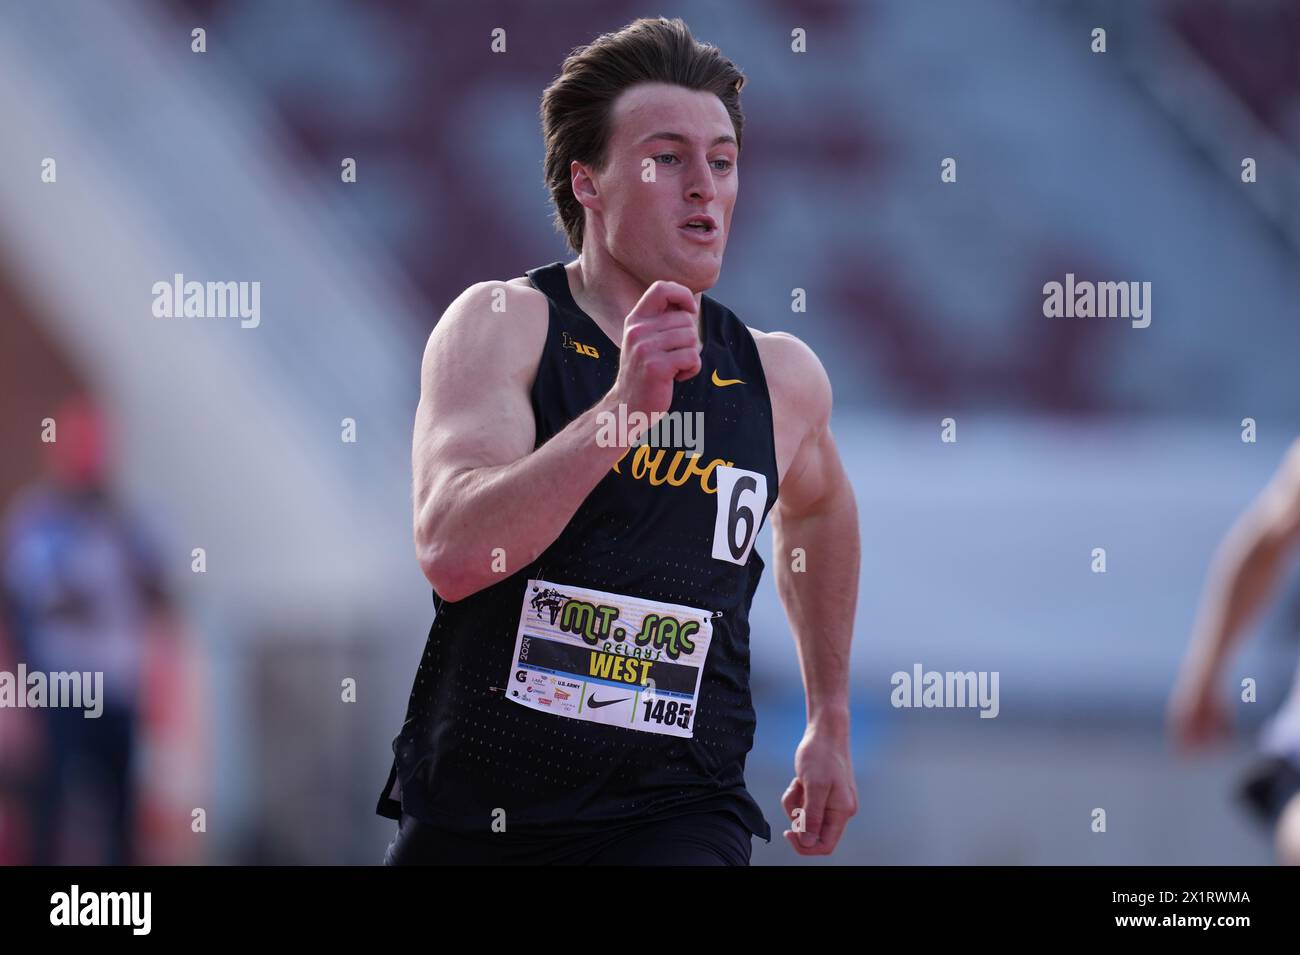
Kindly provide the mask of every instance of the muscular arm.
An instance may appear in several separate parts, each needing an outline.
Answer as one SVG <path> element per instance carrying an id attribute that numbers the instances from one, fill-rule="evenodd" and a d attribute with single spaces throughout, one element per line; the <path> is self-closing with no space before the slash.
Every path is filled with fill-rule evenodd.
<path id="1" fill-rule="evenodd" d="M 829 427 L 832 391 L 824 369 L 808 347 L 790 338 L 791 378 L 798 382 L 801 393 L 790 409 L 806 417 L 808 428 L 783 481 L 773 515 L 773 553 L 776 586 L 792 627 L 803 671 L 809 723 L 846 729 L 848 716 L 848 669 L 859 574 L 860 545 L 855 499 Z M 801 547 L 807 564 L 803 571 L 794 570 L 792 552 Z"/>
<path id="2" fill-rule="evenodd" d="M 807 727 L 795 757 L 796 775 L 781 802 L 793 821 L 802 809 L 805 832 L 788 832 L 786 838 L 801 855 L 827 855 L 834 850 L 850 817 L 857 812 L 857 797 L 849 744 L 849 661 L 857 594 L 860 554 L 858 520 L 854 496 L 829 427 L 832 397 L 827 375 L 811 349 L 793 337 L 781 335 L 779 373 L 786 385 L 779 389 L 784 414 L 791 414 L 804 423 L 803 433 L 781 485 L 773 517 L 773 556 L 776 585 L 792 628 L 802 670 L 807 703 Z M 802 549 L 806 565 L 796 571 L 792 551 Z"/>
<path id="3" fill-rule="evenodd" d="M 536 428 L 529 395 L 548 329 L 547 306 L 539 292 L 509 284 L 484 283 L 471 287 L 451 305 L 430 336 L 423 360 L 421 397 L 416 415 L 412 455 L 415 547 L 422 571 L 441 597 L 457 602 L 503 578 L 494 567 L 496 549 L 504 550 L 505 573 L 513 573 L 535 560 L 559 535 L 583 501 L 627 449 L 612 443 L 604 447 L 596 441 L 603 414 L 614 414 L 621 405 L 650 419 L 670 406 L 674 381 L 688 378 L 699 372 L 701 343 L 696 330 L 696 303 L 690 289 L 667 280 L 651 283 L 624 322 L 617 379 L 608 393 L 534 451 Z M 493 311 L 492 303 L 504 287 L 505 311 Z M 635 442 L 648 425 L 629 427 L 628 440 Z"/>
<path id="4" fill-rule="evenodd" d="M 1211 570 L 1184 670 L 1193 677 L 1213 681 L 1251 620 L 1271 595 L 1284 560 L 1300 541 L 1300 440 L 1293 444 L 1276 475 L 1244 515 L 1237 521 L 1220 547 Z"/>
<path id="5" fill-rule="evenodd" d="M 534 451 L 536 431 L 529 395 L 547 328 L 545 302 L 527 301 L 528 291 L 500 283 L 483 283 L 470 287 L 448 309 L 429 337 L 422 364 L 421 395 L 415 419 L 412 457 L 415 549 L 423 573 L 441 597 L 456 602 L 504 578 L 493 566 L 494 549 L 503 548 L 507 575 L 528 564 L 557 538 L 578 507 L 623 452 L 621 448 L 597 445 L 597 414 L 607 409 L 608 395 Z M 506 289 L 505 312 L 491 311 L 493 289 Z"/>

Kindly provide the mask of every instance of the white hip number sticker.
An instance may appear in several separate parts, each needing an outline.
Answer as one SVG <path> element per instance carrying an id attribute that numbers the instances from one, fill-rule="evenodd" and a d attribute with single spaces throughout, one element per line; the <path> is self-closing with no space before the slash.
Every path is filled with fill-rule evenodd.
<path id="1" fill-rule="evenodd" d="M 712 554 L 714 558 L 738 564 L 745 564 L 757 534 L 767 498 L 766 478 L 764 474 L 719 464 L 715 471 L 717 487 L 717 507 Z"/>

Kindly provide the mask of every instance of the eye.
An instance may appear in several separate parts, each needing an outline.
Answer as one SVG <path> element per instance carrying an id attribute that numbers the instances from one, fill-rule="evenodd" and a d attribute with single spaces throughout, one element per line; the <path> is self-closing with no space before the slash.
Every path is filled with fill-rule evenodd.
<path id="1" fill-rule="evenodd" d="M 675 161 L 677 157 L 673 154 L 669 153 L 665 153 L 654 157 L 655 159 L 660 160 L 667 158 Z"/>
<path id="2" fill-rule="evenodd" d="M 723 158 L 714 161 L 714 164 L 721 163 L 720 171 L 726 171 L 732 168 L 734 164 L 731 160 Z"/>

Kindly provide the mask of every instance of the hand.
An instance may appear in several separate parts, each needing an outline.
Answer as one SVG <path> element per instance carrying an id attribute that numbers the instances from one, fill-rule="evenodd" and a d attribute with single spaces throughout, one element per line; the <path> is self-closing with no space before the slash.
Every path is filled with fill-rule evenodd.
<path id="1" fill-rule="evenodd" d="M 786 830 L 783 835 L 798 854 L 807 856 L 828 855 L 834 851 L 848 821 L 858 811 L 858 801 L 847 733 L 832 733 L 820 731 L 810 726 L 795 753 L 795 777 L 783 796 L 782 805 L 788 817 L 794 820 L 798 809 L 803 809 L 804 832 Z"/>
<path id="2" fill-rule="evenodd" d="M 1171 697 L 1167 714 L 1168 730 L 1176 745 L 1187 751 L 1208 747 L 1219 741 L 1230 737 L 1232 732 L 1232 715 L 1216 693 L 1214 675 L 1197 671 L 1184 675 L 1179 681 Z"/>
<path id="3" fill-rule="evenodd" d="M 682 284 L 661 280 L 651 284 L 628 316 L 624 325 L 619 370 L 612 392 L 618 401 L 626 405 L 629 414 L 640 411 L 653 421 L 657 415 L 668 410 L 672 400 L 673 383 L 691 378 L 700 371 L 702 345 L 697 332 L 697 306 L 693 293 Z"/>

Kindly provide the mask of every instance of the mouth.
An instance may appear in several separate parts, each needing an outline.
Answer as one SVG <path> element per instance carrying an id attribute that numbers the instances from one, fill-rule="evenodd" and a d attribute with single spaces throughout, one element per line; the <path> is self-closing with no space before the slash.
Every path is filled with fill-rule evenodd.
<path id="1" fill-rule="evenodd" d="M 720 233 L 717 223 L 712 217 L 705 215 L 693 215 L 679 225 L 679 230 L 685 233 L 696 242 L 710 242 L 716 239 Z"/>

